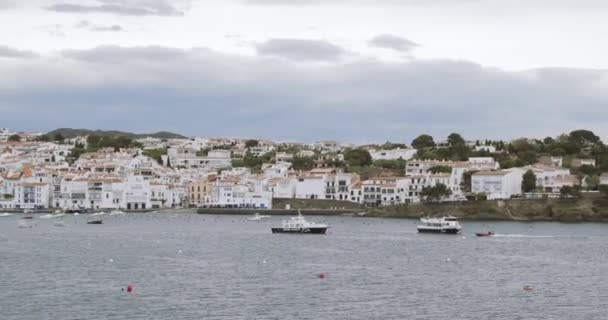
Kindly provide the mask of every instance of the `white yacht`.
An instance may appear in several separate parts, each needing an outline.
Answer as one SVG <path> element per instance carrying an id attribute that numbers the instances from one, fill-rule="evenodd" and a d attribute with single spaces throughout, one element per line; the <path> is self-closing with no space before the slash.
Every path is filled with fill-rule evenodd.
<path id="1" fill-rule="evenodd" d="M 326 224 L 320 224 L 312 222 L 307 222 L 299 211 L 298 216 L 292 217 L 288 220 L 283 221 L 281 227 L 275 227 L 271 228 L 272 233 L 290 233 L 313 234 L 325 234 L 328 227 Z"/>
<path id="2" fill-rule="evenodd" d="M 452 216 L 444 216 L 446 217 L 434 218 L 420 218 L 421 224 L 417 225 L 418 232 L 423 233 L 441 233 L 456 234 L 460 232 L 462 227 L 456 218 Z"/>
<path id="3" fill-rule="evenodd" d="M 261 215 L 257 212 L 253 215 L 255 216 L 249 217 L 246 219 L 249 221 L 262 221 L 263 219 L 267 219 L 271 217 L 267 215 Z"/>
<path id="4" fill-rule="evenodd" d="M 6 217 L 11 216 L 14 214 L 6 213 L 2 213 L 1 215 L 0 213 L 0 217 Z"/>

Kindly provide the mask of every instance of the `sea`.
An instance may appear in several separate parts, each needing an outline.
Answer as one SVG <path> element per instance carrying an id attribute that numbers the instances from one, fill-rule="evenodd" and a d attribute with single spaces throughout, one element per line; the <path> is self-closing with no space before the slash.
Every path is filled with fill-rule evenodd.
<path id="1" fill-rule="evenodd" d="M 0 218 L 0 319 L 293 319 L 608 319 L 608 224 L 571 224 L 544 222 L 463 222 L 463 231 L 460 235 L 417 234 L 415 220 L 350 217 L 308 216 L 307 220 L 331 225 L 327 235 L 271 234 L 271 227 L 286 217 L 275 217 L 259 222 L 247 221 L 246 216 L 208 215 L 163 212 L 105 216 L 101 225 L 87 224 L 88 215 L 70 216 L 46 220 L 37 215 L 27 223 L 32 228 L 18 228 L 19 214 Z M 476 237 L 474 233 L 492 230 L 496 237 Z"/>

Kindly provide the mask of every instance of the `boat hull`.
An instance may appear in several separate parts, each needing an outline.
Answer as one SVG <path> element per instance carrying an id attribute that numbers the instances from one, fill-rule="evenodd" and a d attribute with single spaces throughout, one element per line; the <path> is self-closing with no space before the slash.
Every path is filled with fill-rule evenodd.
<path id="1" fill-rule="evenodd" d="M 273 234 L 274 233 L 283 233 L 302 234 L 325 234 L 328 228 L 324 227 L 319 227 L 317 228 L 313 227 L 311 228 L 271 228 Z"/>
<path id="2" fill-rule="evenodd" d="M 93 221 L 88 221 L 87 224 L 103 224 L 103 221 L 101 220 L 97 220 Z"/>
<path id="3" fill-rule="evenodd" d="M 460 229 L 448 228 L 441 229 L 435 228 L 423 228 L 419 227 L 418 230 L 419 233 L 439 233 L 454 234 L 458 234 L 460 231 Z"/>

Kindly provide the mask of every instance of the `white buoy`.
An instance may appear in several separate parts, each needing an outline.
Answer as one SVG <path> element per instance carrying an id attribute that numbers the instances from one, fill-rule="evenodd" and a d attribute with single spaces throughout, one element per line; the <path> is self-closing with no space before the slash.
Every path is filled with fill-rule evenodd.
<path id="1" fill-rule="evenodd" d="M 182 253 L 183 252 L 180 248 L 180 250 L 178 250 L 178 253 Z"/>
<path id="2" fill-rule="evenodd" d="M 113 259 L 109 259 L 109 262 L 113 263 L 115 261 Z"/>
<path id="3" fill-rule="evenodd" d="M 447 259 L 444 261 L 449 262 L 452 260 L 450 258 L 445 258 Z"/>

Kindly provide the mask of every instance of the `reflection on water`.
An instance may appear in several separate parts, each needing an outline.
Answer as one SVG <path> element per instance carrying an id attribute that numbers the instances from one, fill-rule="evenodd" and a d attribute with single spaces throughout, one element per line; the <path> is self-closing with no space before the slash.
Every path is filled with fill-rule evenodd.
<path id="1" fill-rule="evenodd" d="M 123 216 L 104 217 L 104 225 L 87 225 L 85 215 L 63 217 L 64 227 L 55 226 L 53 220 L 33 219 L 29 229 L 17 228 L 18 215 L 0 219 L 0 319 L 448 319 L 492 318 L 498 319 L 603 319 L 608 308 L 608 226 L 600 224 L 579 224 L 488 222 L 482 223 L 464 222 L 463 235 L 416 234 L 416 221 L 343 217 L 308 217 L 312 221 L 328 223 L 332 227 L 325 236 L 272 234 L 269 226 L 280 223 L 281 217 L 253 223 L 242 216 L 209 216 L 190 214 L 131 214 Z M 498 236 L 477 238 L 473 232 L 495 231 Z M 525 285 L 533 286 L 533 291 L 523 291 Z M 125 292 L 130 283 L 134 292 Z"/>

